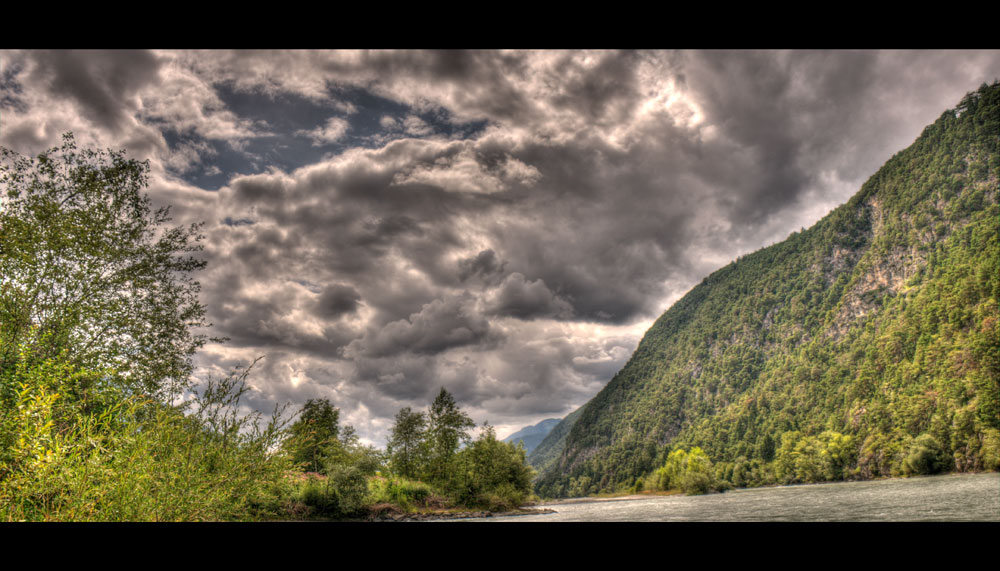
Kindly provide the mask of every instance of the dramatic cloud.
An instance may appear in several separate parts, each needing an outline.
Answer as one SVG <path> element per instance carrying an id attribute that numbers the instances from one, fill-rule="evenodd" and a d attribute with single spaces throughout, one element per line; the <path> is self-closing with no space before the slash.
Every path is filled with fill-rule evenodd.
<path id="1" fill-rule="evenodd" d="M 201 380 L 263 356 L 252 374 L 252 405 L 268 412 L 277 403 L 329 397 L 364 438 L 381 446 L 399 407 L 425 408 L 443 385 L 478 422 L 493 422 L 502 435 L 545 418 L 566 415 L 594 395 L 624 365 L 651 321 L 707 274 L 736 258 L 810 225 L 859 189 L 864 180 L 967 92 L 1000 76 L 1000 52 L 726 52 L 539 51 L 181 52 L 74 52 L 11 51 L 0 53 L 0 143 L 27 155 L 58 144 L 61 134 L 72 129 L 81 145 L 120 148 L 152 163 L 150 194 L 156 204 L 171 204 L 176 223 L 204 221 L 206 269 L 198 276 L 214 334 L 230 341 L 205 347 L 195 360 Z"/>

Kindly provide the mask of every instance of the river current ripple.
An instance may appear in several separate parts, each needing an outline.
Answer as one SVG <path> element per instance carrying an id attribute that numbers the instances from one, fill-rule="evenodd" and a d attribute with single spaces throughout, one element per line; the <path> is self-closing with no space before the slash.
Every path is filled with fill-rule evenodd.
<path id="1" fill-rule="evenodd" d="M 733 490 L 725 493 L 699 496 L 665 496 L 636 499 L 617 499 L 545 504 L 538 507 L 553 509 L 556 513 L 533 515 L 472 519 L 461 521 L 526 522 L 566 521 L 581 522 L 669 522 L 704 521 L 741 522 L 768 521 L 1000 521 L 1000 473 L 986 473 L 924 477 Z"/>

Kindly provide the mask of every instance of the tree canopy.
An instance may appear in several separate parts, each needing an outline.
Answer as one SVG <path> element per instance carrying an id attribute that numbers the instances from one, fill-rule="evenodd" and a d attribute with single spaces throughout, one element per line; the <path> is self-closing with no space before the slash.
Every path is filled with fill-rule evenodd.
<path id="1" fill-rule="evenodd" d="M 442 387 L 440 392 L 433 402 L 429 412 L 428 432 L 430 441 L 430 449 L 431 475 L 432 479 L 441 479 L 449 470 L 450 465 L 461 444 L 470 441 L 468 430 L 474 428 L 475 424 L 468 415 L 459 408 L 455 399 L 447 390 Z"/>
<path id="2" fill-rule="evenodd" d="M 304 466 L 307 471 L 316 472 L 324 471 L 326 459 L 334 452 L 330 449 L 337 443 L 340 431 L 339 422 L 339 409 L 333 407 L 328 399 L 309 399 L 300 412 L 298 418 L 289 428 L 285 446 L 291 454 L 293 461 Z"/>
<path id="3" fill-rule="evenodd" d="M 0 336 L 0 371 L 11 370 L 24 354 L 41 361 L 64 353 L 74 365 L 98 372 L 136 393 L 160 394 L 185 385 L 192 368 L 190 357 L 207 339 L 192 330 L 205 324 L 205 310 L 198 300 L 199 285 L 191 275 L 206 263 L 191 254 L 201 249 L 198 225 L 171 227 L 168 207 L 154 209 L 144 191 L 148 185 L 149 163 L 126 158 L 124 151 L 77 150 L 72 133 L 67 133 L 61 146 L 38 154 L 35 158 L 25 157 L 7 148 L 0 149 Z"/>
<path id="4" fill-rule="evenodd" d="M 387 448 L 391 467 L 395 473 L 408 478 L 418 478 L 421 470 L 426 463 L 427 447 L 425 441 L 427 423 L 425 414 L 421 412 L 413 412 L 410 407 L 405 407 L 398 412 L 395 418 L 395 422 L 390 432 L 390 436 Z"/>

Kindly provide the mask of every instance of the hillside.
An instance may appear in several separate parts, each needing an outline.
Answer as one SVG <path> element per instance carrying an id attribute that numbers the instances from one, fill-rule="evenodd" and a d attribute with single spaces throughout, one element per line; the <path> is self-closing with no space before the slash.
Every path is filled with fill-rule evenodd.
<path id="1" fill-rule="evenodd" d="M 582 406 L 568 415 L 552 428 L 546 436 L 532 452 L 527 455 L 527 462 L 541 474 L 545 473 L 558 459 L 563 450 L 566 438 L 582 411 Z"/>
<path id="2" fill-rule="evenodd" d="M 810 228 L 740 259 L 713 273 L 669 309 L 648 330 L 629 362 L 591 401 L 560 424 L 532 457 L 541 473 L 535 488 L 541 496 L 560 497 L 628 487 L 663 464 L 670 450 L 699 445 L 735 485 L 888 476 L 914 470 L 913 457 L 925 449 L 935 459 L 934 470 L 973 471 L 1000 467 L 1000 208 L 997 203 L 1000 174 L 1000 82 L 967 95 L 955 109 L 946 111 L 908 148 L 892 157 L 851 199 Z M 836 471 L 810 476 L 787 465 L 799 450 L 832 439 L 841 444 Z M 540 450 L 550 456 L 538 462 Z"/>
<path id="3" fill-rule="evenodd" d="M 560 423 L 561 419 L 555 418 L 550 419 L 546 419 L 532 426 L 525 427 L 503 439 L 503 442 L 511 443 L 516 445 L 519 442 L 523 443 L 526 453 L 530 454 L 543 440 L 548 435 L 552 429 Z"/>

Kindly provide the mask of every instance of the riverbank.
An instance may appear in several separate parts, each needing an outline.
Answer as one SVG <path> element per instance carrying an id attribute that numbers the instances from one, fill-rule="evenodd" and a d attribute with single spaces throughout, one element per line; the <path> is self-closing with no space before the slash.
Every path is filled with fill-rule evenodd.
<path id="1" fill-rule="evenodd" d="M 666 491 L 649 491 L 634 493 L 608 494 L 604 494 L 593 496 L 542 500 L 538 505 L 559 505 L 586 502 L 621 501 L 651 498 L 684 494 L 679 490 L 670 490 Z"/>
<path id="2" fill-rule="evenodd" d="M 370 515 L 365 521 L 424 521 L 481 518 L 540 515 L 556 513 L 554 509 L 544 508 L 532 508 L 524 507 L 509 511 L 499 512 L 492 512 L 487 510 L 471 511 L 449 510 L 422 512 L 405 512 L 397 506 L 387 504 L 378 506 L 373 506 Z"/>

